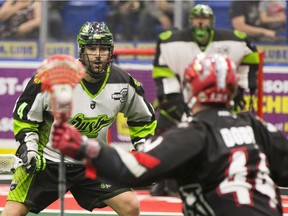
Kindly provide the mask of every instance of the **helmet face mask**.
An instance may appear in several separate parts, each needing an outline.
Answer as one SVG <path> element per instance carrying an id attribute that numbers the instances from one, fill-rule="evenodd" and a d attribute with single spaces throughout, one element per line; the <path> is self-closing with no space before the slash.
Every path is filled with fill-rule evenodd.
<path id="1" fill-rule="evenodd" d="M 233 61 L 227 57 L 222 55 L 216 54 L 209 56 L 203 53 L 196 56 L 193 60 L 191 64 L 186 68 L 184 76 L 185 78 L 183 83 L 185 100 L 188 104 L 195 101 L 202 103 L 210 103 L 225 104 L 229 104 L 233 98 L 237 87 L 237 80 L 235 70 L 235 65 Z"/>
<path id="2" fill-rule="evenodd" d="M 114 46 L 113 40 L 113 36 L 106 24 L 103 22 L 86 22 L 81 28 L 77 38 L 79 55 L 80 59 L 85 66 L 86 67 L 86 71 L 92 78 L 97 79 L 105 77 L 107 72 L 107 68 L 111 65 L 112 61 Z"/>
<path id="3" fill-rule="evenodd" d="M 86 45 L 83 50 L 81 54 L 81 60 L 82 62 L 85 66 L 90 76 L 95 79 L 104 76 L 104 74 L 106 74 L 108 66 L 110 65 L 110 51 L 108 46 L 104 45 Z"/>
<path id="4" fill-rule="evenodd" d="M 214 29 L 214 17 L 213 10 L 208 5 L 198 4 L 192 8 L 189 18 L 191 19 L 193 35 L 194 36 L 197 42 L 204 43 L 204 41 L 208 36 L 210 32 Z"/>

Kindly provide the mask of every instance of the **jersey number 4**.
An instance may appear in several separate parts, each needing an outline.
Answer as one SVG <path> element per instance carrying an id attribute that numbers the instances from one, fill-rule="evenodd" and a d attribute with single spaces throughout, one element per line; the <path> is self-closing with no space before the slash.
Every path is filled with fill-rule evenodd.
<path id="1" fill-rule="evenodd" d="M 253 189 L 269 197 L 270 199 L 269 205 L 270 203 L 271 208 L 275 208 L 278 202 L 275 188 L 276 187 L 273 181 L 269 175 L 270 172 L 267 166 L 266 161 L 266 157 L 263 153 L 259 153 L 259 161 L 257 167 L 257 173 L 255 179 L 247 179 L 248 171 L 247 165 L 248 157 L 247 149 L 245 148 L 232 149 L 229 160 L 229 166 L 225 173 L 226 177 L 224 181 L 220 184 L 217 190 L 219 195 L 224 195 L 233 194 L 235 201 L 238 205 L 253 205 Z"/>

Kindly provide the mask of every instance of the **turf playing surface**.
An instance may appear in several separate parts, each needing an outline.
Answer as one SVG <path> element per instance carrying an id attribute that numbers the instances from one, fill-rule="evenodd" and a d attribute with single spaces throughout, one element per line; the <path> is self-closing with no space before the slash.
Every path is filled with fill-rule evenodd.
<path id="1" fill-rule="evenodd" d="M 154 197 L 150 196 L 149 192 L 145 190 L 135 190 L 137 196 L 141 203 L 141 216 L 181 216 L 181 199 L 174 197 Z M 70 193 L 65 194 L 65 200 L 64 204 L 65 208 L 65 216 L 70 216 L 91 215 L 91 213 L 85 210 L 81 209 Z M 60 211 L 60 204 L 59 200 L 52 204 L 45 210 L 38 215 L 43 216 L 50 216 L 59 215 Z M 0 213 L 2 209 L 3 209 L 6 197 L 9 189 L 9 185 L 0 185 Z M 111 208 L 107 207 L 102 209 L 95 209 L 92 215 L 103 216 L 114 216 L 116 215 Z M 36 214 L 30 213 L 29 216 L 32 216 Z"/>
<path id="2" fill-rule="evenodd" d="M 137 196 L 141 203 L 141 216 L 182 216 L 181 211 L 181 199 L 174 197 L 156 197 L 150 196 L 149 192 L 145 190 L 135 190 Z M 78 216 L 83 215 L 108 216 L 116 216 L 112 209 L 108 207 L 101 209 L 97 209 L 93 211 L 93 214 L 87 211 L 81 209 L 74 199 L 70 193 L 65 194 L 65 200 L 64 204 L 65 208 L 65 216 Z M 53 216 L 60 215 L 60 211 L 59 209 L 60 205 L 59 200 L 52 204 L 45 210 L 38 215 L 41 216 Z M 9 189 L 9 185 L 4 184 L 0 184 L 0 214 L 4 206 L 6 197 Z M 284 211 L 284 216 L 288 216 L 288 195 L 282 195 L 282 200 Z M 32 216 L 36 214 L 31 213 L 27 216 Z"/>

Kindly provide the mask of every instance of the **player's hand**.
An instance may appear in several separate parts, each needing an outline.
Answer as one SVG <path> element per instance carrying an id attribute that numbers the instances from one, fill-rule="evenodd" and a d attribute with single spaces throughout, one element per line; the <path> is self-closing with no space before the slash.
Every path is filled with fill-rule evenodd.
<path id="1" fill-rule="evenodd" d="M 142 148 L 140 147 L 144 144 L 146 140 L 144 139 L 142 139 L 133 143 L 134 149 L 134 150 L 138 150 Z"/>
<path id="2" fill-rule="evenodd" d="M 18 152 L 20 159 L 22 159 L 24 166 L 23 165 L 24 170 L 28 173 L 34 173 L 42 171 L 46 168 L 46 159 L 38 154 L 36 151 L 32 150 L 28 150 L 26 144 L 21 144 L 21 145 L 18 150 Z"/>
<path id="3" fill-rule="evenodd" d="M 183 98 L 181 94 L 176 93 L 174 94 L 170 94 L 161 99 L 159 99 L 160 111 L 161 114 L 174 124 L 178 123 L 180 122 L 185 109 L 185 104 Z"/>
<path id="4" fill-rule="evenodd" d="M 52 140 L 52 144 L 54 148 L 59 150 L 65 155 L 79 160 L 84 158 L 85 147 L 84 142 L 82 146 L 82 137 L 79 131 L 73 126 L 66 123 L 55 123 L 54 125 L 54 129 L 52 133 L 53 137 Z"/>
<path id="5" fill-rule="evenodd" d="M 53 137 L 52 140 L 52 144 L 54 148 L 59 150 L 65 155 L 73 158 L 77 160 L 80 160 L 84 158 L 84 157 L 89 158 L 96 158 L 99 154 L 101 148 L 98 142 L 94 140 L 90 140 L 85 136 L 81 136 L 80 132 L 73 126 L 66 123 L 55 123 L 54 125 L 54 129 L 52 133 Z"/>

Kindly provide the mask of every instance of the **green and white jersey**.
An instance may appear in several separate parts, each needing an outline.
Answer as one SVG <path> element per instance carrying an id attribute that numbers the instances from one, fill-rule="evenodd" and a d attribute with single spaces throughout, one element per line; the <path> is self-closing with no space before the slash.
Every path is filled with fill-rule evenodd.
<path id="1" fill-rule="evenodd" d="M 153 65 L 153 78 L 162 82 L 157 82 L 163 86 L 157 89 L 164 92 L 158 92 L 159 95 L 181 92 L 181 83 L 186 67 L 191 63 L 195 56 L 203 52 L 209 54 L 219 53 L 224 54 L 231 58 L 235 63 L 237 67 L 237 72 L 240 77 L 239 85 L 244 89 L 248 89 L 248 73 L 251 69 L 256 70 L 259 63 L 259 57 L 255 46 L 247 41 L 245 34 L 238 31 L 222 30 L 216 30 L 212 31 L 209 43 L 205 46 L 201 46 L 192 38 L 192 29 L 184 29 L 186 30 L 172 31 L 167 31 L 160 34 L 159 37 L 156 48 L 156 53 Z"/>
<path id="2" fill-rule="evenodd" d="M 103 82 L 98 87 L 99 90 L 94 94 L 89 91 L 86 82 L 82 81 L 74 87 L 71 117 L 68 122 L 75 126 L 81 133 L 89 138 L 97 140 L 101 145 L 107 145 L 107 138 L 108 130 L 114 121 L 118 113 L 123 113 L 126 118 L 132 143 L 135 145 L 139 142 L 154 134 L 156 123 L 154 110 L 149 102 L 145 99 L 143 90 L 139 82 L 117 66 L 113 65 L 108 72 Z M 21 144 L 25 143 L 31 148 L 35 149 L 47 159 L 54 161 L 59 161 L 59 152 L 52 148 L 50 134 L 54 119 L 51 112 L 50 102 L 50 96 L 48 92 L 41 93 L 41 84 L 34 82 L 35 77 L 32 77 L 24 91 L 17 101 L 13 112 L 14 120 L 14 133 L 17 141 Z M 74 160 L 66 157 L 66 161 L 73 162 Z"/>

